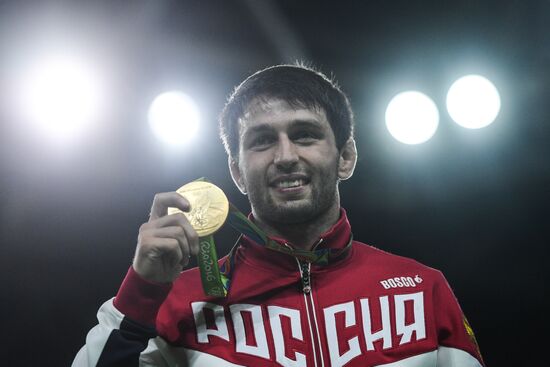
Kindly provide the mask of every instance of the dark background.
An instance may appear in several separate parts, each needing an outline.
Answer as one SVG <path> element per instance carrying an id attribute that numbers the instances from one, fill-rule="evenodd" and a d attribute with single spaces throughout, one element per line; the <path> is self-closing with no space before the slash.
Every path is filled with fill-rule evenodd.
<path id="1" fill-rule="evenodd" d="M 357 239 L 391 252 L 414 258 L 445 273 L 473 327 L 488 366 L 544 365 L 547 361 L 548 302 L 544 298 L 547 291 L 550 189 L 549 143 L 550 65 L 550 1 L 253 1 L 4 1 L 0 2 L 0 241 L 2 366 L 68 366 L 95 322 L 96 311 L 104 301 L 114 296 L 132 259 L 139 225 L 146 220 L 154 193 L 173 190 L 196 177 L 206 176 L 225 190 L 229 199 L 244 211 L 248 210 L 246 199 L 234 188 L 226 168 L 226 157 L 217 137 L 217 117 L 232 87 L 258 68 L 298 59 L 308 61 L 328 74 L 333 73 L 351 99 L 356 115 L 356 137 L 360 156 L 354 178 L 341 185 L 341 194 Z M 54 148 L 29 128 L 9 116 L 10 74 L 26 50 L 35 48 L 34 41 L 47 46 L 50 33 L 89 54 L 99 65 L 108 82 L 108 109 L 96 128 L 70 146 Z M 147 109 L 157 93 L 180 88 L 194 97 L 203 115 L 199 138 L 182 151 L 169 150 L 154 138 L 147 124 Z M 445 109 L 446 90 L 457 77 L 472 73 L 484 75 L 494 82 L 501 94 L 502 108 L 495 123 L 481 130 L 466 130 L 452 122 Z M 429 142 L 414 147 L 399 143 L 390 136 L 384 125 L 384 109 L 393 95 L 407 89 L 421 90 L 435 100 L 441 115 L 439 130 Z M 225 228 L 217 237 L 220 254 L 225 254 L 237 235 Z"/>

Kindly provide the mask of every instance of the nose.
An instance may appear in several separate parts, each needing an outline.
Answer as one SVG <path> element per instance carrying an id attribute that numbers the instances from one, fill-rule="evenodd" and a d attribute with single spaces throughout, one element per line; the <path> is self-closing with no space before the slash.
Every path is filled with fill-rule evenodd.
<path id="1" fill-rule="evenodd" d="M 298 161 L 298 156 L 295 144 L 288 138 L 285 134 L 284 136 L 280 136 L 274 158 L 274 163 L 276 167 L 283 170 L 287 170 L 293 167 Z"/>

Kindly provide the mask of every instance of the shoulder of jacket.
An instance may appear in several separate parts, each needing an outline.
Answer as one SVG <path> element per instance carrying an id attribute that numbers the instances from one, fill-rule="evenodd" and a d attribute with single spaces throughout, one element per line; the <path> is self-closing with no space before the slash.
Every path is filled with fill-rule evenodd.
<path id="1" fill-rule="evenodd" d="M 376 247 L 357 241 L 353 242 L 356 251 L 361 254 L 374 258 L 376 262 L 382 263 L 388 267 L 396 267 L 401 269 L 405 268 L 431 274 L 436 277 L 443 276 L 440 270 L 434 268 L 426 265 L 412 258 L 394 254 Z"/>

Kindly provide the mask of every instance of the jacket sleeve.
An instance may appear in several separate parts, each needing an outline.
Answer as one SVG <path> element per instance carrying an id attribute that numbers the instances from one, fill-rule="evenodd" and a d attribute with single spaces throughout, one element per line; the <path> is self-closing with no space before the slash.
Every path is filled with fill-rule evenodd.
<path id="1" fill-rule="evenodd" d="M 153 366 L 162 367 L 166 365 L 158 346 L 165 343 L 159 343 L 155 327 L 156 316 L 161 305 L 171 289 L 171 285 L 155 284 L 142 279 L 131 267 L 122 284 L 116 297 L 104 303 L 99 310 L 97 316 L 99 323 L 90 330 L 86 338 L 86 343 L 77 354 L 73 362 L 72 367 L 96 367 L 118 366 L 122 367 L 145 366 Z"/>
<path id="2" fill-rule="evenodd" d="M 434 286 L 434 309 L 437 326 L 438 340 L 438 348 L 437 367 L 482 367 L 484 364 L 474 333 L 462 311 L 458 302 L 448 283 L 442 274 L 438 272 L 439 276 Z"/>

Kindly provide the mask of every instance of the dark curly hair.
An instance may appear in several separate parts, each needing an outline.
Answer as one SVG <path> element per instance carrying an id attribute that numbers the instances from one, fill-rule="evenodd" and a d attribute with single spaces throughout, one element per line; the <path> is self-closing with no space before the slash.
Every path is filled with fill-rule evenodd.
<path id="1" fill-rule="evenodd" d="M 290 65 L 286 64 L 269 67 L 254 73 L 237 86 L 229 98 L 220 115 L 219 121 L 220 125 L 220 135 L 227 153 L 232 158 L 237 158 L 239 147 L 239 120 L 244 114 L 249 105 L 255 98 L 278 99 L 285 101 L 294 108 L 323 109 L 334 133 L 337 147 L 340 150 L 349 138 L 353 136 L 354 124 L 354 118 L 349 100 L 336 83 L 320 72 L 310 67 L 302 65 Z"/>

